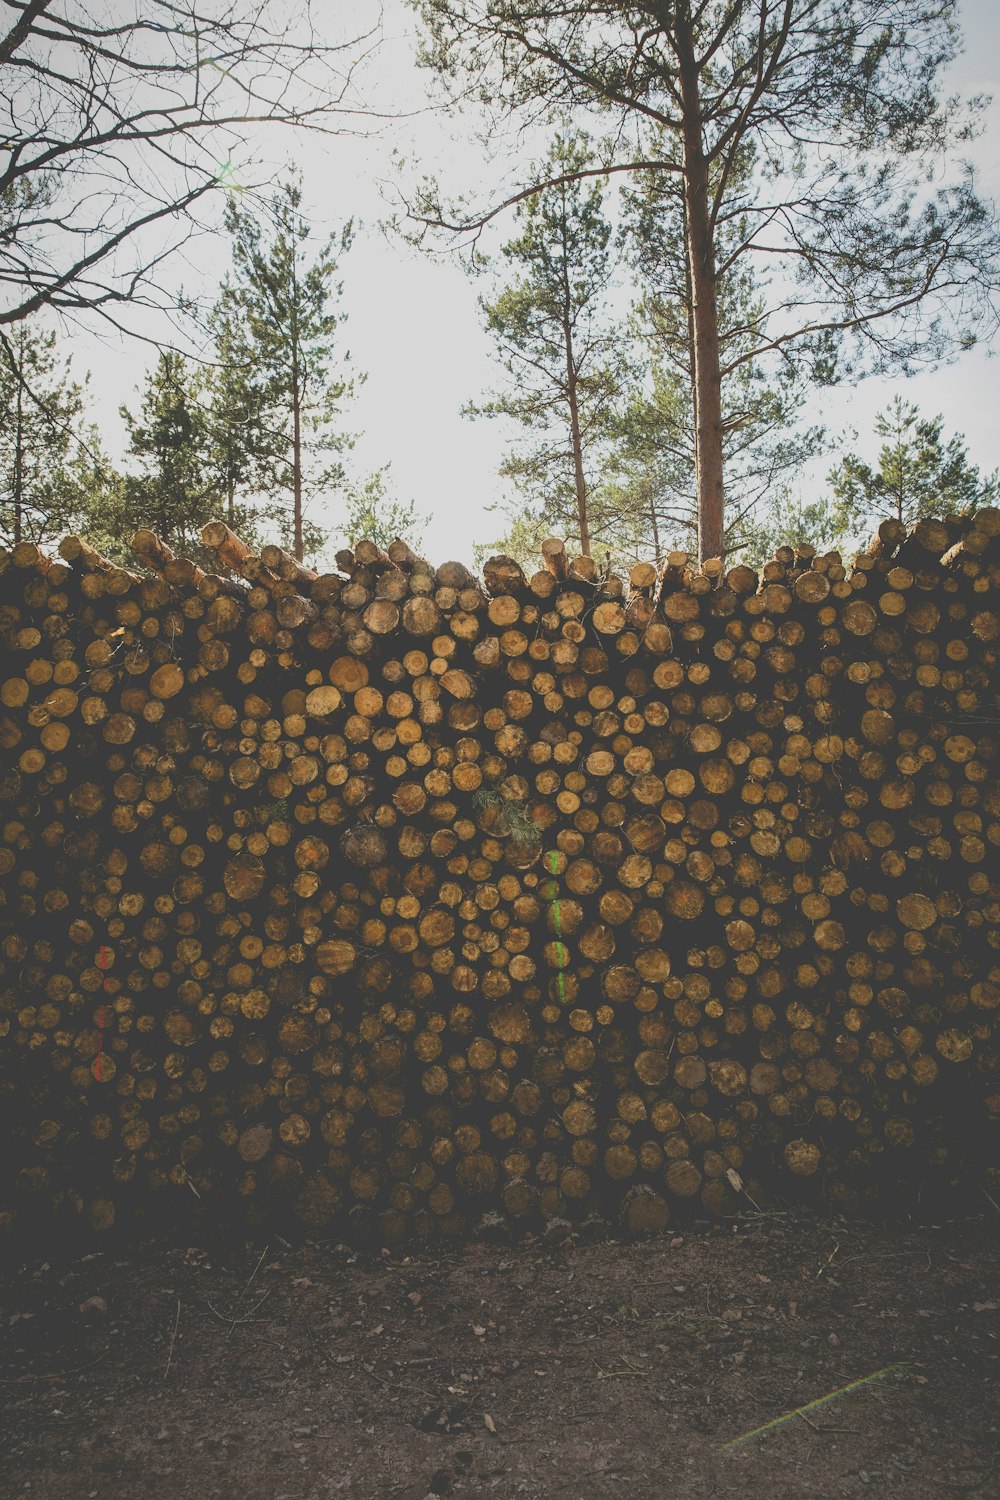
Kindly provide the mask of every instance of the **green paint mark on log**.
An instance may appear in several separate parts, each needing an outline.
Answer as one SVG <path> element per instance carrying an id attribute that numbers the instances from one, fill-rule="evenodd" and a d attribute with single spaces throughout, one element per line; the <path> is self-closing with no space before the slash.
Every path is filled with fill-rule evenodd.
<path id="1" fill-rule="evenodd" d="M 560 905 L 557 895 L 553 894 L 552 899 L 553 921 L 558 944 L 560 962 L 563 966 L 568 960 L 568 951 L 562 941 Z M 557 977 L 557 991 L 560 1004 L 566 1004 L 564 973 L 560 967 Z M 557 872 L 558 856 L 556 851 L 550 851 L 546 858 L 549 865 L 550 872 L 554 877 Z"/>

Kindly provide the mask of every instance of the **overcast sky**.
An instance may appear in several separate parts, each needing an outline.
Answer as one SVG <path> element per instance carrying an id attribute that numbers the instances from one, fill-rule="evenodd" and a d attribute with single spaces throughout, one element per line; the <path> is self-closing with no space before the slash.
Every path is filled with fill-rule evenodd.
<path id="1" fill-rule="evenodd" d="M 368 374 L 349 424 L 361 434 L 351 464 L 359 476 L 389 462 L 392 489 L 430 516 L 423 548 L 432 559 L 470 558 L 473 545 L 502 533 L 503 517 L 488 511 L 506 492 L 495 474 L 505 439 L 497 423 L 461 417 L 462 403 L 481 395 L 498 374 L 476 305 L 479 292 L 452 255 L 424 256 L 379 232 L 388 207 L 381 185 L 394 180 L 393 150 L 405 150 L 427 170 L 437 170 L 456 184 L 478 181 L 483 170 L 473 143 L 456 144 L 447 123 L 423 113 L 368 138 L 342 136 L 282 141 L 278 148 L 302 166 L 306 204 L 320 234 L 353 216 L 363 225 L 343 263 L 344 309 L 350 314 L 343 334 L 357 367 Z M 871 379 L 854 390 L 822 391 L 807 416 L 834 430 L 857 428 L 860 448 L 872 451 L 871 418 L 899 391 L 928 415 L 943 414 L 946 432 L 964 432 L 973 459 L 987 471 L 1000 466 L 1000 424 L 997 419 L 997 364 L 983 352 L 973 351 L 941 371 L 895 382 Z M 123 441 L 118 404 L 137 405 L 136 389 L 153 357 L 148 346 L 74 336 L 74 366 L 92 370 L 97 417 L 116 457 Z M 369 72 L 377 106 L 387 112 L 418 108 L 425 80 L 412 63 L 412 16 L 401 0 L 385 0 L 385 39 Z M 966 49 L 948 81 L 955 90 L 1000 95 L 1000 7 L 995 0 L 961 0 Z M 227 244 L 203 238 L 173 270 L 188 289 L 204 291 L 225 269 Z M 972 148 L 983 190 L 1000 199 L 1000 104 L 992 105 L 986 136 Z M 376 12 L 370 0 L 350 0 L 336 8 L 339 24 L 364 30 Z M 313 516 L 341 545 L 342 507 L 334 497 L 327 511 Z M 803 477 L 802 493 L 807 500 L 821 483 L 829 461 Z M 233 171 L 238 180 L 240 154 L 233 152 Z"/>

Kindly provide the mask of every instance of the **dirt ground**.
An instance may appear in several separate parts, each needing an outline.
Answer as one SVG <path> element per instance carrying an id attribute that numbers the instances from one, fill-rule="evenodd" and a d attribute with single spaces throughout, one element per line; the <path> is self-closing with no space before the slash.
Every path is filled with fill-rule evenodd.
<path id="1" fill-rule="evenodd" d="M 997 1217 L 891 1229 L 778 1214 L 644 1242 L 476 1244 L 450 1252 L 359 1254 L 331 1243 L 158 1246 L 18 1268 L 0 1286 L 0 1493 L 56 1500 L 425 1500 L 426 1496 L 647 1497 L 931 1497 L 1000 1495 L 1000 1290 L 997 1274 Z M 743 1435 L 859 1380 L 865 1382 L 754 1437 Z"/>

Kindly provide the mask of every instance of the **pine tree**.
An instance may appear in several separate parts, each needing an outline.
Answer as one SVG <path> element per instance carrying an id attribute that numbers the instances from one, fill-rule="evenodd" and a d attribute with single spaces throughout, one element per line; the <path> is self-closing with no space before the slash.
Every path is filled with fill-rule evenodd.
<path id="1" fill-rule="evenodd" d="M 604 192 L 600 184 L 565 180 L 526 199 L 516 212 L 522 233 L 502 246 L 500 258 L 513 274 L 492 298 L 481 299 L 487 329 L 497 342 L 500 361 L 510 380 L 485 403 L 468 407 L 469 414 L 508 417 L 525 429 L 525 439 L 506 456 L 499 473 L 512 480 L 546 528 L 576 539 L 585 555 L 606 526 L 594 484 L 597 456 L 610 438 L 610 416 L 621 387 L 623 368 L 607 315 L 607 295 L 615 269 L 611 227 L 603 211 Z M 589 142 L 579 133 L 560 133 L 542 170 L 549 177 L 577 172 L 588 156 Z"/>
<path id="2" fill-rule="evenodd" d="M 556 112 L 580 110 L 601 121 L 606 139 L 579 177 L 667 181 L 683 193 L 700 555 L 709 559 L 726 551 L 726 505 L 741 500 L 735 486 L 726 491 L 726 395 L 740 371 L 788 360 L 818 384 L 934 363 L 994 332 L 1000 260 L 995 209 L 978 194 L 971 166 L 957 158 L 985 109 L 983 97 L 964 103 L 945 91 L 945 71 L 959 49 L 958 0 L 675 0 L 657 5 L 613 6 L 603 0 L 415 0 L 426 37 L 420 59 L 435 71 L 448 102 L 463 110 L 471 97 L 486 105 L 484 135 L 508 157 L 523 131 Z M 425 228 L 472 236 L 505 210 L 566 181 L 566 174 L 516 170 L 512 188 L 448 209 L 433 182 L 423 184 L 411 216 Z M 720 282 L 750 264 L 761 292 L 742 353 L 728 358 L 720 340 Z M 727 250 L 723 243 L 726 227 L 742 220 L 745 230 Z"/>
<path id="3" fill-rule="evenodd" d="M 343 290 L 337 278 L 339 259 L 351 246 L 354 226 L 348 221 L 339 236 L 331 236 L 309 260 L 311 227 L 302 207 L 302 185 L 293 177 L 270 200 L 268 233 L 251 213 L 232 201 L 226 219 L 233 238 L 233 270 L 223 287 L 218 312 L 219 326 L 239 327 L 240 355 L 250 379 L 244 393 L 254 463 L 260 465 L 253 482 L 260 483 L 266 496 L 281 507 L 286 542 L 299 560 L 321 547 L 326 537 L 308 511 L 317 500 L 343 485 L 345 476 L 341 456 L 355 441 L 341 426 L 342 409 L 363 377 L 349 378 L 344 369 L 350 353 L 338 349 L 337 331 L 347 315 L 332 309 Z"/>
<path id="4" fill-rule="evenodd" d="M 616 465 L 620 473 L 633 473 L 637 504 L 663 517 L 661 528 L 681 533 L 675 545 L 698 550 L 697 442 L 692 287 L 688 256 L 688 205 L 678 180 L 651 172 L 628 185 L 623 192 L 622 239 L 640 294 L 634 309 L 633 330 L 652 363 L 651 377 L 629 403 L 620 435 Z M 722 448 L 728 494 L 724 536 L 726 550 L 738 549 L 754 531 L 758 506 L 767 513 L 770 497 L 784 494 L 786 483 L 815 455 L 824 440 L 821 429 L 803 427 L 798 419 L 809 388 L 802 365 L 777 355 L 755 357 L 765 296 L 752 262 L 736 253 L 750 231 L 746 214 L 734 214 L 719 222 L 715 235 L 717 259 L 716 302 L 720 359 L 722 363 L 721 416 Z M 735 161 L 730 176 L 730 192 L 745 191 L 753 175 L 753 154 L 748 146 Z M 665 152 L 669 145 L 657 136 L 654 147 Z"/>
<path id="5" fill-rule="evenodd" d="M 251 519 L 255 500 L 266 487 L 269 462 L 273 456 L 270 438 L 265 426 L 264 391 L 253 370 L 253 351 L 243 317 L 225 285 L 218 301 L 209 314 L 208 325 L 213 344 L 211 361 L 195 376 L 194 387 L 205 418 L 202 435 L 204 466 L 222 500 L 222 514 L 232 530 L 239 530 L 248 542 L 252 538 L 245 533 L 257 530 Z"/>
<path id="6" fill-rule="evenodd" d="M 0 408 L 7 414 L 0 428 L 0 537 L 7 546 L 28 540 L 39 543 L 53 539 L 76 524 L 94 437 L 83 430 L 84 388 L 70 377 L 68 362 L 58 360 L 56 333 L 42 330 L 27 318 L 6 332 L 0 344 Z"/>
<path id="7" fill-rule="evenodd" d="M 207 465 L 208 427 L 205 409 L 199 398 L 196 377 L 182 355 L 164 351 L 146 378 L 140 414 L 137 418 L 124 406 L 120 409 L 129 434 L 129 454 L 138 461 L 138 472 L 128 472 L 118 501 L 123 507 L 122 525 L 130 534 L 139 528 L 149 528 L 172 549 L 193 557 L 200 555 L 200 528 L 220 512 L 220 493 L 217 479 Z M 111 517 L 106 515 L 101 523 L 108 528 Z"/>
<path id="8" fill-rule="evenodd" d="M 732 551 L 737 561 L 760 568 L 773 558 L 778 548 L 784 546 L 812 545 L 819 552 L 842 550 L 846 542 L 837 508 L 830 497 L 822 494 L 814 500 L 806 501 L 787 483 L 771 492 L 741 527 L 739 541 Z"/>
<path id="9" fill-rule="evenodd" d="M 838 527 L 859 542 L 872 533 L 880 520 L 892 516 L 910 525 L 925 516 L 964 511 L 995 502 L 1000 487 L 997 474 L 984 477 L 970 461 L 964 439 L 960 434 L 944 440 L 942 417 L 922 418 L 916 406 L 897 396 L 887 409 L 875 418 L 875 434 L 884 439 L 874 468 L 854 452 L 846 454 L 829 476 Z"/>
<path id="10" fill-rule="evenodd" d="M 368 539 L 385 549 L 395 539 L 403 540 L 413 549 L 419 547 L 425 525 L 429 517 L 418 512 L 414 501 L 403 502 L 392 497 L 388 489 L 388 464 L 370 475 L 362 483 L 350 482 L 346 490 L 347 520 L 346 531 L 349 544 L 352 548 L 360 539 Z"/>
<path id="11" fill-rule="evenodd" d="M 608 455 L 604 493 L 605 509 L 615 517 L 612 540 L 620 560 L 649 560 L 659 564 L 671 549 L 695 550 L 697 529 L 691 457 L 690 393 L 678 375 L 654 357 L 648 378 L 638 377 L 631 396 L 613 418 L 613 445 Z"/>
<path id="12" fill-rule="evenodd" d="M 539 555 L 542 542 L 553 534 L 554 528 L 544 514 L 526 508 L 516 509 L 495 504 L 486 508 L 491 511 L 502 510 L 508 524 L 503 533 L 488 541 L 476 545 L 473 549 L 473 556 L 476 567 L 481 569 L 485 560 L 494 555 L 500 554 L 516 559 L 528 577 L 538 568 Z"/>

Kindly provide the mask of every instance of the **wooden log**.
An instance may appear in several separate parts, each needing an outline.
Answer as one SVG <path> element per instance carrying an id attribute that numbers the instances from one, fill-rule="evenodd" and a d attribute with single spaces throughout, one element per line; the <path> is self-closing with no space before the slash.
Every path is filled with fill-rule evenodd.
<path id="1" fill-rule="evenodd" d="M 214 552 L 222 566 L 243 575 L 243 563 L 253 555 L 251 549 L 236 536 L 225 523 L 218 521 L 207 523 L 202 529 L 201 535 L 203 544 Z"/>

